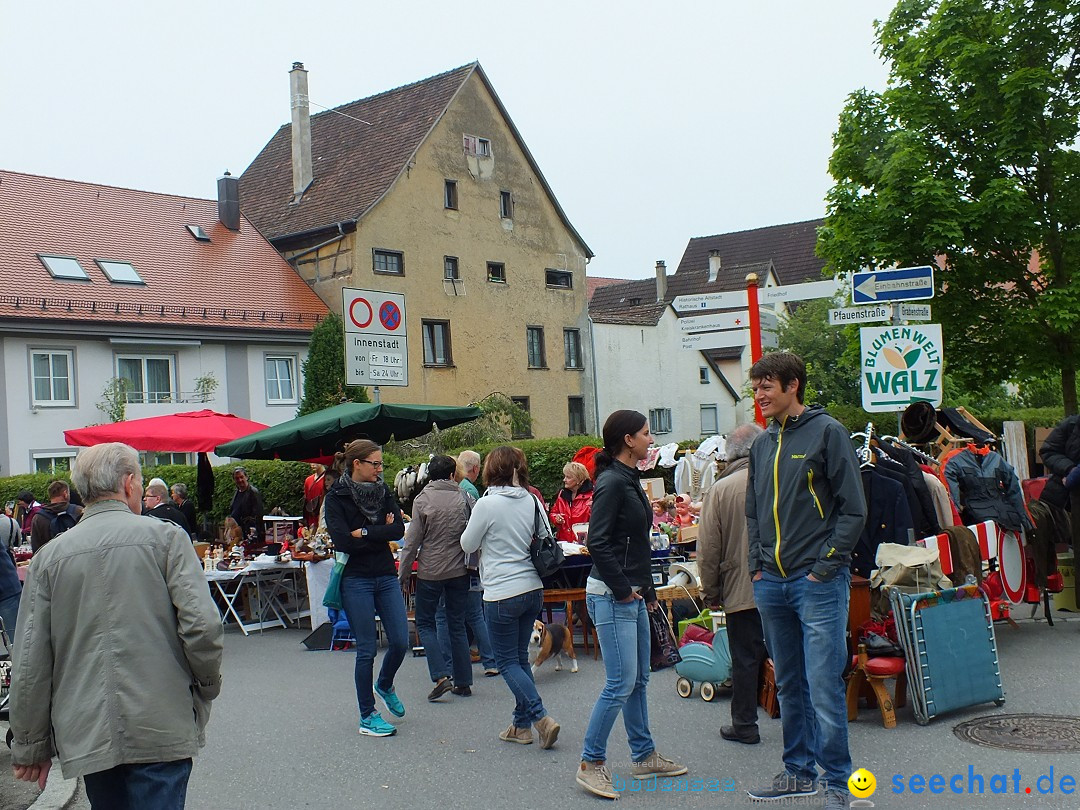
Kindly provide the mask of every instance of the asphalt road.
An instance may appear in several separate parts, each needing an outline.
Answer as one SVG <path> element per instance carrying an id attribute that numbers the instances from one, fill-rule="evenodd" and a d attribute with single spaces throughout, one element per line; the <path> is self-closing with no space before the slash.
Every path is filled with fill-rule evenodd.
<path id="1" fill-rule="evenodd" d="M 573 783 L 586 723 L 603 678 L 602 662 L 582 656 L 579 674 L 543 668 L 537 682 L 550 713 L 564 726 L 558 744 L 550 751 L 502 742 L 496 736 L 510 722 L 511 696 L 501 678 L 484 678 L 478 669 L 473 698 L 446 697 L 436 705 L 424 700 L 430 684 L 423 658 L 406 658 L 397 685 L 408 712 L 394 738 L 370 738 L 357 735 L 351 652 L 307 652 L 300 644 L 304 631 L 276 630 L 245 638 L 232 630 L 226 636 L 225 687 L 213 710 L 206 747 L 195 763 L 187 807 L 208 810 L 236 808 L 547 808 L 600 807 L 605 801 L 585 794 Z M 1019 629 L 996 626 L 1007 700 L 1002 708 L 988 704 L 938 718 L 925 727 L 915 724 L 910 707 L 898 710 L 898 727 L 884 730 L 876 710 L 863 709 L 849 730 L 854 763 L 875 773 L 879 787 L 872 799 L 875 807 L 923 808 L 982 807 L 993 808 L 1080 807 L 1080 794 L 1038 794 L 1036 778 L 1053 770 L 1056 784 L 1068 773 L 1080 780 L 1080 753 L 1056 754 L 1020 753 L 981 747 L 956 739 L 954 725 L 982 715 L 1027 712 L 1080 716 L 1080 616 L 1065 621 L 1060 615 L 1053 629 L 1040 621 L 1022 621 Z M 716 730 L 730 719 L 727 700 L 680 699 L 674 689 L 674 671 L 654 673 L 649 687 L 651 727 L 661 751 L 689 765 L 688 778 L 716 781 L 720 790 L 626 792 L 617 806 L 707 808 L 748 806 L 743 790 L 782 769 L 780 720 L 761 719 L 762 745 L 746 746 L 721 741 Z M 969 768 L 985 776 L 986 796 L 891 793 L 894 775 L 963 774 L 966 782 Z M 615 726 L 608 755 L 615 773 L 626 778 L 628 752 L 621 724 Z M 991 775 L 1006 774 L 1011 792 L 1014 769 L 1021 770 L 1020 793 L 989 795 Z"/>

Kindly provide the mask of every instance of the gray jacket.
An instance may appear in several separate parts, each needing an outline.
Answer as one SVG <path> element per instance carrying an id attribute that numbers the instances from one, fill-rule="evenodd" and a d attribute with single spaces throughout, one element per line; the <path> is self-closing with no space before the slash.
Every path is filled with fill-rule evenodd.
<path id="1" fill-rule="evenodd" d="M 14 646 L 10 715 L 13 764 L 34 764 L 58 755 L 65 779 L 127 764 L 170 761 L 192 757 L 202 745 L 211 702 L 219 694 L 223 633 L 220 619 L 189 538 L 178 526 L 133 513 L 121 501 L 107 500 L 90 504 L 78 525 L 44 548 L 33 558 L 22 595 Z"/>
<path id="2" fill-rule="evenodd" d="M 412 519 L 406 529 L 404 540 L 405 546 L 399 563 L 399 578 L 404 582 L 411 572 L 413 561 L 419 559 L 417 574 L 419 579 L 431 581 L 466 576 L 465 554 L 459 542 L 475 500 L 450 479 L 432 481 L 415 498 L 412 509 Z"/>
<path id="3" fill-rule="evenodd" d="M 706 493 L 703 500 L 697 545 L 699 570 L 703 593 L 707 605 L 722 604 L 727 614 L 756 608 L 747 564 L 748 554 L 748 530 L 745 510 L 748 475 L 748 458 L 740 458 L 729 463 L 717 481 Z"/>
<path id="4" fill-rule="evenodd" d="M 851 553 L 861 533 L 867 514 L 858 462 L 847 430 L 819 406 L 810 406 L 797 417 L 789 417 L 783 425 L 773 421 L 765 432 L 757 437 L 751 449 L 746 505 L 749 534 L 749 573 L 764 571 L 785 578 L 812 573 L 818 580 L 829 580 L 849 564 Z"/>

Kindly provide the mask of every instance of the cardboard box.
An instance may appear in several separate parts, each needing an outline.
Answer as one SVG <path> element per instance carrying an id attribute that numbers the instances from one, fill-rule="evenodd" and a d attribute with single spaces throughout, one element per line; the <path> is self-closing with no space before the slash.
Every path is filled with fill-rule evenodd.
<path id="1" fill-rule="evenodd" d="M 650 500 L 662 499 L 665 495 L 664 479 L 660 478 L 652 478 L 650 479 L 642 479 L 640 482 L 643 489 Z"/>
<path id="2" fill-rule="evenodd" d="M 677 543 L 687 543 L 695 541 L 698 538 L 699 526 L 697 525 L 686 527 L 680 527 L 678 531 L 678 536 Z"/>
<path id="3" fill-rule="evenodd" d="M 1041 455 L 1041 449 L 1043 444 L 1048 436 L 1052 432 L 1053 428 L 1035 428 L 1034 433 L 1035 456 L 1036 460 L 1039 464 L 1043 463 Z"/>

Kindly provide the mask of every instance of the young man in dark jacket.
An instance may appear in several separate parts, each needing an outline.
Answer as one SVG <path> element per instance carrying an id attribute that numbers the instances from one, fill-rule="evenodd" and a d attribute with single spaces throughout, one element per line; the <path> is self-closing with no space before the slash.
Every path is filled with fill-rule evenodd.
<path id="1" fill-rule="evenodd" d="M 849 557 L 862 531 L 866 510 L 858 463 L 847 430 L 818 406 L 806 407 L 803 402 L 806 379 L 805 364 L 796 354 L 778 352 L 765 355 L 749 371 L 756 403 L 771 424 L 751 447 L 746 509 L 749 533 L 749 567 L 767 646 L 775 665 L 784 737 L 784 771 L 768 785 L 748 791 L 753 798 L 771 800 L 817 794 L 819 765 L 828 808 L 846 808 L 849 804 L 847 781 L 851 773 L 843 672 L 848 654 L 845 639 L 850 584 Z"/>

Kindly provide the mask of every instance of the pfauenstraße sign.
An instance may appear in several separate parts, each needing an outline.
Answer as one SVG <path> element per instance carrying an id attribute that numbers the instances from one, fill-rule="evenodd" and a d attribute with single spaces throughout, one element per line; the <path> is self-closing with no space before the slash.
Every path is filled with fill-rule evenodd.
<path id="1" fill-rule="evenodd" d="M 885 412 L 902 410 L 914 402 L 925 401 L 939 407 L 942 401 L 942 365 L 943 355 L 942 330 L 939 324 L 899 326 L 887 325 L 860 328 L 862 408 L 870 412 Z"/>

